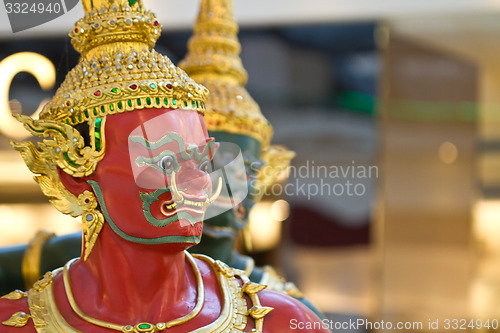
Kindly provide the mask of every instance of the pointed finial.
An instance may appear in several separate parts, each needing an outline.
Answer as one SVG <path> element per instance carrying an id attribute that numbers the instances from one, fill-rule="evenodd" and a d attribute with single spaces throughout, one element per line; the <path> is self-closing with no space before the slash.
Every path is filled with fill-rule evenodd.
<path id="1" fill-rule="evenodd" d="M 214 131 L 224 131 L 238 134 L 249 135 L 257 139 L 265 150 L 269 145 L 273 132 L 270 124 L 261 112 L 259 107 L 244 87 L 247 81 L 247 74 L 242 64 L 240 56 L 241 46 L 237 37 L 238 26 L 234 18 L 232 0 L 201 0 L 200 10 L 196 22 L 193 35 L 189 42 L 187 57 L 178 65 L 183 69 L 196 81 L 208 88 L 210 92 L 207 102 L 207 111 L 205 117 L 208 129 Z"/>
<path id="2" fill-rule="evenodd" d="M 100 54 L 105 50 L 109 53 L 112 51 L 119 49 L 126 52 L 132 49 L 139 51 L 145 48 L 152 49 L 160 35 L 161 31 L 161 26 L 157 20 L 155 14 L 149 11 L 144 10 L 142 4 L 142 0 L 83 0 L 83 4 L 85 13 L 85 17 L 79 20 L 70 34 L 74 48 L 89 60 L 95 54 Z"/>
<path id="3" fill-rule="evenodd" d="M 83 0 L 85 16 L 77 22 L 69 35 L 76 50 L 82 54 L 81 60 L 75 68 L 69 72 L 53 99 L 47 104 L 40 115 L 40 119 L 50 119 L 74 125 L 112 114 L 146 108 L 180 108 L 204 112 L 207 90 L 195 82 L 171 62 L 169 58 L 158 53 L 153 49 L 161 31 L 161 26 L 153 12 L 144 9 L 142 0 Z"/>

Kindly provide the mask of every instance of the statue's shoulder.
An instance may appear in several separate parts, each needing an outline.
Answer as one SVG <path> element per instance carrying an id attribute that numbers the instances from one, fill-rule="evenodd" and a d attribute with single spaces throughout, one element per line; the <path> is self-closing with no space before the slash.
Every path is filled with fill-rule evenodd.
<path id="1" fill-rule="evenodd" d="M 257 332 L 288 333 L 292 331 L 303 332 L 330 332 L 326 329 L 326 326 L 315 313 L 295 298 L 274 290 L 268 290 L 266 285 L 252 282 L 245 274 L 243 270 L 235 269 L 228 266 L 222 262 L 217 260 L 213 260 L 204 256 L 196 255 L 197 258 L 205 260 L 205 264 L 208 263 L 212 270 L 222 276 L 230 282 L 229 286 L 234 289 L 234 295 L 242 295 L 245 300 L 241 304 L 245 307 L 239 310 L 240 313 L 245 313 L 246 319 L 243 321 L 248 321 L 245 331 L 253 326 Z M 201 266 L 199 271 L 208 273 L 210 268 Z"/>
<path id="2" fill-rule="evenodd" d="M 329 332 L 327 323 L 322 320 L 310 309 L 298 300 L 275 290 L 268 290 L 266 289 L 259 292 L 260 301 L 263 307 L 269 307 L 274 309 L 266 316 L 264 327 L 264 332 L 282 333 L 289 332 Z"/>
<path id="3" fill-rule="evenodd" d="M 27 293 L 17 290 L 0 297 L 0 332 L 11 333 L 35 332 L 31 318 L 28 304 Z"/>

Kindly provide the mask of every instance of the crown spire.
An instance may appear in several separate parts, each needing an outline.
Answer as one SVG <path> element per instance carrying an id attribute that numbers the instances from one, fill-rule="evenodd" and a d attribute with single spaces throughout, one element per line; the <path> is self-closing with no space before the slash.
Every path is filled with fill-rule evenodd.
<path id="1" fill-rule="evenodd" d="M 208 129 L 214 131 L 224 131 L 239 134 L 249 135 L 257 139 L 261 143 L 263 150 L 269 146 L 272 135 L 272 127 L 261 112 L 259 107 L 244 87 L 247 81 L 247 74 L 242 64 L 240 56 L 241 46 L 237 37 L 238 26 L 234 18 L 232 0 L 201 0 L 200 8 L 194 29 L 194 33 L 189 42 L 187 56 L 179 65 L 196 81 L 208 88 L 210 92 L 207 101 L 207 110 L 205 117 Z"/>
<path id="2" fill-rule="evenodd" d="M 95 54 L 100 54 L 105 51 L 109 52 L 118 49 L 125 52 L 131 49 L 140 50 L 144 48 L 152 49 L 160 35 L 161 31 L 161 26 L 157 20 L 155 14 L 149 11 L 145 10 L 142 4 L 142 0 L 83 0 L 83 5 L 85 13 L 85 17 L 79 20 L 70 34 L 74 48 L 84 56 L 89 59 Z"/>
<path id="3" fill-rule="evenodd" d="M 77 66 L 70 72 L 52 100 L 45 107 L 39 118 L 60 121 L 74 125 L 112 114 L 146 108 L 178 108 L 194 110 L 204 113 L 207 89 L 196 83 L 166 57 L 156 52 L 154 47 L 161 31 L 161 26 L 153 12 L 144 9 L 142 0 L 82 0 L 86 15 L 79 20 L 69 34 L 74 48 L 83 55 Z"/>

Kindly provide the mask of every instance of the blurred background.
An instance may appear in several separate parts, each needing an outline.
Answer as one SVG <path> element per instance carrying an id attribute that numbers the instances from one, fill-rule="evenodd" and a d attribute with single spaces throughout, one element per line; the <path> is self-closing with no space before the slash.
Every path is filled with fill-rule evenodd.
<path id="1" fill-rule="evenodd" d="M 272 264 L 299 286 L 308 298 L 337 323 L 353 318 L 424 323 L 421 331 L 442 331 L 428 328 L 428 321 L 451 319 L 500 320 L 500 115 L 500 0 L 335 0 L 284 1 L 260 0 L 256 1 L 235 1 L 235 15 L 241 26 L 242 60 L 249 74 L 248 89 L 275 128 L 274 143 L 284 145 L 298 153 L 291 166 L 252 211 L 253 255 L 259 264 Z M 56 211 L 45 199 L 19 155 L 10 148 L 9 140 L 26 138 L 9 113 L 33 114 L 50 97 L 79 58 L 66 35 L 83 12 L 79 6 L 55 20 L 23 32 L 12 33 L 4 8 L 0 3 L 0 245 L 13 245 L 26 242 L 41 228 L 62 234 L 79 230 L 79 222 Z M 144 2 L 158 15 L 164 29 L 156 49 L 178 63 L 185 54 L 198 6 L 198 1 L 149 0 Z"/>

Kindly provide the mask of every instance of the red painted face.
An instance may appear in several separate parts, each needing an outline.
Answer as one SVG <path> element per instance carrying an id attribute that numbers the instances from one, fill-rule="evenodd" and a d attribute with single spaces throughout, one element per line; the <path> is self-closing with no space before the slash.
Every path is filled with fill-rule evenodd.
<path id="1" fill-rule="evenodd" d="M 105 136 L 106 148 L 105 157 L 99 162 L 95 172 L 88 179 L 89 184 L 93 187 L 105 218 L 115 232 L 123 238 L 133 242 L 148 244 L 173 243 L 199 243 L 202 231 L 202 220 L 211 192 L 211 184 L 206 168 L 213 152 L 214 143 L 208 136 L 203 117 L 195 111 L 163 109 L 148 109 L 107 116 L 105 127 Z M 177 186 L 173 189 L 173 180 Z"/>

